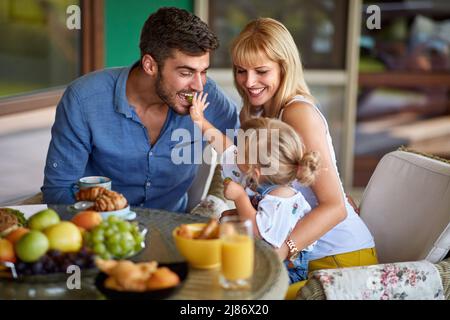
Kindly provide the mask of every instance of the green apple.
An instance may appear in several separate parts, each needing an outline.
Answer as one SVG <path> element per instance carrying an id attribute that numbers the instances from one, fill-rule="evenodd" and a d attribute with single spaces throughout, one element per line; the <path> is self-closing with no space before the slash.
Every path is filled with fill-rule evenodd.
<path id="1" fill-rule="evenodd" d="M 43 231 L 47 237 L 49 241 L 50 249 L 58 250 L 62 252 L 76 252 L 80 250 L 82 245 L 82 237 L 81 233 L 79 229 L 76 225 L 68 221 L 64 221 L 57 224 L 53 225 Z"/>
<path id="2" fill-rule="evenodd" d="M 60 222 L 60 218 L 56 212 L 54 210 L 50 209 L 46 209 L 38 212 L 29 218 L 28 222 L 28 226 L 30 229 L 37 230 L 42 230 L 56 224 Z"/>
<path id="3" fill-rule="evenodd" d="M 22 236 L 15 244 L 15 250 L 18 257 L 23 261 L 28 263 L 37 261 L 41 257 L 46 253 L 49 247 L 49 242 L 46 236 L 42 232 L 35 230 L 31 230 L 31 231 Z"/>

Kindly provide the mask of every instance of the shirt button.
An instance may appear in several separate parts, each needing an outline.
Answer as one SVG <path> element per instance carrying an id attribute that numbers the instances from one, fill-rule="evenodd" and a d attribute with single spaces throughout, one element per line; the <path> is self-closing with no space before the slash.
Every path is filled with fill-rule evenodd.
<path id="1" fill-rule="evenodd" d="M 153 154 L 153 152 L 149 152 L 149 156 L 152 156 Z"/>
<path id="2" fill-rule="evenodd" d="M 57 163 L 55 161 L 53 164 L 54 169 L 55 168 L 57 167 Z"/>
<path id="3" fill-rule="evenodd" d="M 141 202 L 140 207 L 144 207 L 144 203 L 142 203 Z"/>
<path id="4" fill-rule="evenodd" d="M 151 182 L 147 182 L 146 185 L 148 187 L 152 186 L 151 185 Z"/>

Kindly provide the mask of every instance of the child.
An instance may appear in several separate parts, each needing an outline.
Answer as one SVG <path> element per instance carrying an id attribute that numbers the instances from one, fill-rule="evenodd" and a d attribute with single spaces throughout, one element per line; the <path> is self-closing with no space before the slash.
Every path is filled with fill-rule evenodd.
<path id="1" fill-rule="evenodd" d="M 243 146 L 240 142 L 236 147 L 232 141 L 209 123 L 203 116 L 203 112 L 209 104 L 206 100 L 207 94 L 194 95 L 190 112 L 192 119 L 200 128 L 204 136 L 221 156 L 222 170 L 225 185 L 224 194 L 227 199 L 234 201 L 236 208 L 236 213 L 243 219 L 250 219 L 253 223 L 254 233 L 277 249 L 282 245 L 298 221 L 310 211 L 311 207 L 300 192 L 296 191 L 290 184 L 297 180 L 303 184 L 308 185 L 313 182 L 319 166 L 318 154 L 314 152 L 305 153 L 302 142 L 296 132 L 288 125 L 276 119 L 260 118 L 251 119 L 243 124 L 238 141 L 242 140 L 242 133 L 245 132 Z M 289 271 L 290 284 L 307 278 L 308 256 L 314 244 L 312 244 L 284 262 Z M 269 172 L 273 167 L 277 167 L 276 172 Z M 256 149 L 256 154 L 250 151 Z"/>

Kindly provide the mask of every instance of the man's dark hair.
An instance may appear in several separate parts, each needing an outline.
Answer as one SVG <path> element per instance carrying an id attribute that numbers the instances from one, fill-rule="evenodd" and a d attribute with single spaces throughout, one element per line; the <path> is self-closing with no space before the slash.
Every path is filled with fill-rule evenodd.
<path id="1" fill-rule="evenodd" d="M 166 58 L 170 57 L 173 49 L 177 49 L 186 54 L 195 55 L 200 55 L 218 48 L 219 44 L 217 37 L 201 19 L 186 10 L 173 7 L 164 7 L 149 16 L 144 25 L 141 32 L 140 42 L 141 58 L 146 54 L 150 54 L 156 61 L 158 66 L 162 67 Z"/>

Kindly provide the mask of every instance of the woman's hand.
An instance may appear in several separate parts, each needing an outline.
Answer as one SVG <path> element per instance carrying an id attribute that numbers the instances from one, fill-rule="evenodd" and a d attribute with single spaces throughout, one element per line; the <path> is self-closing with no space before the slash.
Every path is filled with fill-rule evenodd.
<path id="1" fill-rule="evenodd" d="M 244 188 L 239 184 L 235 182 L 230 179 L 225 179 L 224 184 L 224 195 L 226 199 L 234 201 L 243 196 L 247 197 L 247 195 Z"/>
<path id="2" fill-rule="evenodd" d="M 280 248 L 276 249 L 275 251 L 278 255 L 281 260 L 283 261 L 288 258 L 289 250 L 287 245 L 284 241 Z"/>
<path id="3" fill-rule="evenodd" d="M 204 110 L 208 107 L 209 103 L 210 102 L 206 102 L 206 97 L 207 99 L 208 94 L 203 92 L 199 93 L 196 92 L 193 97 L 192 101 L 192 105 L 190 108 L 190 115 L 193 121 L 199 125 L 203 124 L 204 120 Z"/>

